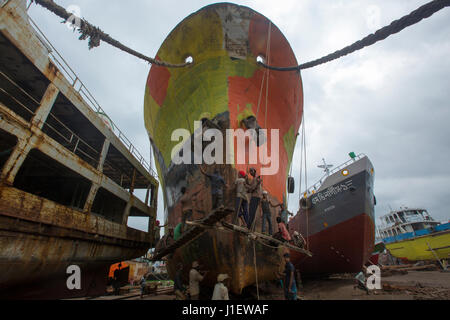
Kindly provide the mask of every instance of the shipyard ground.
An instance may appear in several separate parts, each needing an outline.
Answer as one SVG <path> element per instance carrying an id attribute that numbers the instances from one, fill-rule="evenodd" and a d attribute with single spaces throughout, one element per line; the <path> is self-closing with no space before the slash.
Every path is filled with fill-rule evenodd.
<path id="1" fill-rule="evenodd" d="M 323 279 L 308 280 L 304 281 L 300 296 L 302 300 L 450 300 L 450 272 L 430 271 L 409 271 L 407 274 L 390 276 L 382 279 L 382 290 L 371 291 L 369 295 L 365 292 L 354 287 L 354 275 L 338 275 Z M 175 300 L 172 289 L 162 289 L 156 294 L 145 295 L 143 299 L 140 298 L 140 292 L 138 287 L 134 287 L 122 295 L 118 296 L 106 296 L 93 299 L 89 298 L 81 299 L 99 300 Z M 262 284 L 260 287 L 260 300 L 284 300 L 283 291 L 274 284 Z M 256 299 L 256 290 L 254 289 L 248 292 L 246 296 L 235 297 L 231 299 L 252 300 Z"/>

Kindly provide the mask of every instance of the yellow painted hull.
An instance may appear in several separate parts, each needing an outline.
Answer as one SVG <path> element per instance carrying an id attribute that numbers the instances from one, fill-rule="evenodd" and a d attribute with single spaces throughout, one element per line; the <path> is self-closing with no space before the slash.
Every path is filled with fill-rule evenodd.
<path id="1" fill-rule="evenodd" d="M 394 243 L 386 244 L 386 248 L 390 251 L 391 255 L 397 258 L 404 259 L 411 261 L 436 260 L 436 255 L 429 249 L 429 245 L 440 259 L 450 259 L 450 230 L 446 231 L 406 240 Z"/>

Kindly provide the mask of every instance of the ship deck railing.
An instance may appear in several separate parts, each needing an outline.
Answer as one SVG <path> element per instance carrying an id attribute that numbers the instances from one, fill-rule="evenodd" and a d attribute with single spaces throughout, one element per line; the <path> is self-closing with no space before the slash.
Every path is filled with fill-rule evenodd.
<path id="1" fill-rule="evenodd" d="M 331 170 L 329 173 L 324 175 L 320 180 L 310 187 L 303 193 L 307 195 L 309 195 L 308 196 L 316 192 L 320 189 L 321 186 L 328 177 L 341 170 L 348 166 L 348 165 L 361 159 L 365 157 L 366 157 L 366 155 L 362 153 L 351 159 L 345 162 Z"/>
<path id="2" fill-rule="evenodd" d="M 415 215 L 403 216 L 403 219 L 399 220 L 400 219 L 393 215 L 397 212 L 394 212 L 381 217 L 380 218 L 381 222 L 380 227 L 382 229 L 386 229 L 398 226 L 402 226 L 417 223 L 438 223 L 431 216 L 427 215 L 424 217 L 420 215 Z M 387 218 L 392 216 L 393 220 L 389 220 L 389 223 L 386 222 L 386 218 Z"/>
<path id="3" fill-rule="evenodd" d="M 450 230 L 450 223 L 446 223 L 448 224 L 442 224 L 431 229 L 430 228 L 426 229 L 423 229 L 411 232 L 385 238 L 383 240 L 384 243 L 392 243 L 424 236 L 436 233 L 445 231 Z"/>
<path id="4" fill-rule="evenodd" d="M 99 163 L 100 153 L 91 145 L 80 137 L 72 130 L 53 114 L 49 113 L 47 121 L 40 121 L 42 125 L 43 130 L 48 129 L 56 135 L 52 136 L 63 146 L 72 153 L 78 156 L 96 168 Z M 21 108 L 20 114 L 25 118 L 31 119 L 36 113 L 28 107 L 5 88 L 0 87 L 0 91 L 14 101 L 16 106 Z M 32 102 L 37 108 L 41 103 L 38 101 L 22 87 L 8 76 L 5 72 L 0 71 L 0 76 L 9 82 L 12 86 L 16 88 Z M 116 168 L 113 168 L 117 171 L 121 171 Z M 113 167 L 110 163 L 109 165 Z"/>
<path id="5" fill-rule="evenodd" d="M 153 169 L 151 165 L 142 155 L 139 151 L 107 114 L 79 77 L 49 40 L 29 15 L 28 17 L 29 21 L 36 32 L 38 36 L 38 38 L 48 50 L 49 56 L 59 67 L 67 79 L 71 80 L 70 84 L 85 100 L 88 106 L 97 113 L 107 117 L 111 124 L 110 129 L 127 148 L 130 152 L 151 175 L 156 179 L 159 177 Z"/>

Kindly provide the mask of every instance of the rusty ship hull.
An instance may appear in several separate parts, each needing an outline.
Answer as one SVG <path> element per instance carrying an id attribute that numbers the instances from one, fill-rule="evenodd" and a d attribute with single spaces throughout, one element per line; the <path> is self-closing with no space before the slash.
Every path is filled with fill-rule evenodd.
<path id="1" fill-rule="evenodd" d="M 102 295 L 105 291 L 108 279 L 108 272 L 110 265 L 118 261 L 143 256 L 151 245 L 150 240 L 145 234 L 98 218 L 88 217 L 78 211 L 61 206 L 46 200 L 13 188 L 2 186 L 0 190 L 0 268 L 2 272 L 0 278 L 0 297 L 4 299 L 53 299 Z M 67 286 L 67 268 L 73 265 L 79 266 L 81 271 L 81 290 L 72 291 Z"/>
<path id="2" fill-rule="evenodd" d="M 155 219 L 158 183 L 143 160 L 136 157 L 137 152 L 121 132 L 118 136 L 99 115 L 103 111 L 81 81 L 27 14 L 26 0 L 12 0 L 2 4 L 0 11 L 0 244 L 0 297 L 4 299 L 52 299 L 100 295 L 106 292 L 109 266 L 116 262 L 143 256 L 153 244 L 153 227 Z M 149 217 L 149 233 L 127 227 L 128 216 Z M 70 275 L 67 268 L 74 265 L 80 268 L 80 289 L 66 285 Z M 148 190 L 145 203 L 133 194 L 136 189 Z"/>
<path id="3" fill-rule="evenodd" d="M 209 179 L 200 172 L 200 166 L 196 164 L 174 164 L 172 152 L 178 143 L 170 140 L 175 129 L 186 129 L 191 136 L 195 133 L 194 121 L 212 122 L 223 134 L 229 129 L 246 131 L 245 120 L 253 118 L 261 129 L 278 129 L 279 135 L 275 138 L 268 134 L 263 144 L 271 151 L 273 143 L 279 145 L 277 171 L 273 174 L 262 174 L 263 188 L 274 203 L 282 203 L 286 195 L 286 181 L 292 158 L 298 130 L 301 123 L 303 108 L 302 82 L 299 72 L 272 72 L 257 64 L 257 57 L 263 58 L 266 63 L 284 66 L 297 65 L 297 60 L 287 40 L 276 26 L 267 18 L 249 8 L 228 3 L 221 3 L 205 7 L 183 20 L 167 37 L 157 54 L 158 59 L 175 63 L 183 63 L 187 57 L 192 57 L 193 64 L 185 68 L 169 68 L 153 65 L 150 71 L 146 88 L 144 113 L 146 125 L 152 145 L 166 205 L 166 219 L 169 226 L 176 227 L 181 221 L 181 188 L 186 187 L 193 206 L 193 220 L 203 219 L 212 211 L 211 188 Z M 183 263 L 186 278 L 192 262 L 198 260 L 205 270 L 209 270 L 205 284 L 212 287 L 218 273 L 228 273 L 231 278 L 231 291 L 238 294 L 245 288 L 258 282 L 276 279 L 282 263 L 282 250 L 250 241 L 242 235 L 211 229 L 192 241 L 176 250 L 168 259 L 168 271 L 173 278 L 177 263 Z M 237 154 L 226 150 L 223 160 L 232 158 L 232 163 L 203 166 L 211 174 L 217 168 L 229 187 L 225 189 L 224 206 L 235 212 L 235 181 L 238 171 L 254 167 L 259 175 L 268 164 L 260 159 L 250 164 L 248 148 L 244 163 L 237 161 Z M 260 207 L 256 215 L 256 230 L 261 231 Z M 225 219 L 229 223 L 237 223 L 236 215 L 232 214 Z M 272 215 L 272 224 L 276 230 L 275 209 Z M 233 140 L 232 145 L 236 146 L 237 142 Z"/>

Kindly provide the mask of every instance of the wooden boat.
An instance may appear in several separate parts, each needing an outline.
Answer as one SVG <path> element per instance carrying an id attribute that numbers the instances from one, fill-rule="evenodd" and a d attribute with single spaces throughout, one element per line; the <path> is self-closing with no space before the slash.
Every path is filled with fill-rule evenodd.
<path id="1" fill-rule="evenodd" d="M 450 223 L 441 223 L 433 219 L 427 210 L 418 208 L 406 208 L 390 212 L 379 219 L 384 223 L 380 227 L 380 232 L 386 247 L 389 251 L 391 255 L 406 262 L 446 260 L 450 258 Z"/>

